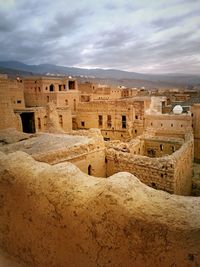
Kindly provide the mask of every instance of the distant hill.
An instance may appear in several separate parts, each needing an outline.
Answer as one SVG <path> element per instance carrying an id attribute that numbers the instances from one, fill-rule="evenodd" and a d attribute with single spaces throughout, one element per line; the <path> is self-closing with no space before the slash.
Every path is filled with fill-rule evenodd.
<path id="1" fill-rule="evenodd" d="M 27 72 L 30 74 L 37 74 L 44 75 L 49 74 L 60 75 L 83 76 L 87 76 L 92 78 L 113 79 L 121 80 L 124 79 L 133 79 L 149 81 L 156 82 L 164 82 L 176 84 L 193 85 L 200 84 L 200 76 L 194 75 L 184 74 L 186 75 L 180 74 L 157 74 L 159 75 L 153 74 L 144 74 L 119 70 L 115 69 L 89 69 L 79 68 L 60 66 L 50 64 L 28 65 L 21 62 L 15 61 L 0 61 L 0 71 L 4 71 L 5 69 L 12 70 L 23 73 L 27 74 Z"/>

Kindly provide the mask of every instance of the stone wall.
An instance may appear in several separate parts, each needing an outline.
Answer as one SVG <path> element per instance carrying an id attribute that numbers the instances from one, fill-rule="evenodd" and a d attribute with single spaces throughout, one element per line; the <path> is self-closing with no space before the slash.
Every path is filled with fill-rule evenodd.
<path id="1" fill-rule="evenodd" d="M 107 179 L 90 177 L 82 173 L 73 165 L 69 163 L 64 163 L 51 166 L 45 163 L 38 163 L 25 153 L 17 152 L 7 156 L 0 154 L 0 195 L 1 199 L 0 206 L 0 247 L 26 266 L 50 267 L 95 267 L 99 266 L 110 267 L 147 267 L 151 266 L 158 267 L 167 267 L 171 266 L 182 267 L 195 267 L 200 265 L 200 199 L 176 196 L 154 190 L 144 185 L 132 175 L 127 173 L 119 173 Z"/>
<path id="2" fill-rule="evenodd" d="M 125 151 L 111 147 L 107 147 L 106 160 L 107 158 L 107 176 L 109 176 L 122 171 L 127 171 L 133 174 L 146 184 L 152 187 L 166 191 L 172 193 L 180 195 L 191 195 L 192 164 L 193 158 L 193 137 L 190 135 L 183 145 L 175 152 L 170 155 L 166 156 L 158 157 L 151 157 L 143 156 L 142 153 L 145 153 L 145 139 L 142 138 L 143 142 L 139 145 L 139 143 L 134 143 L 136 144 L 130 146 L 130 151 Z"/>

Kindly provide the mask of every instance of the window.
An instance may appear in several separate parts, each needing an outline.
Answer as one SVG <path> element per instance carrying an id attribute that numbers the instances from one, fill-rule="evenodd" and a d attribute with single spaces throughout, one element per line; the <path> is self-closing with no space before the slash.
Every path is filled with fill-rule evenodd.
<path id="1" fill-rule="evenodd" d="M 85 126 L 85 122 L 83 121 L 81 121 L 81 126 L 84 127 Z"/>
<path id="2" fill-rule="evenodd" d="M 160 151 L 163 151 L 163 146 L 164 145 L 160 144 Z"/>
<path id="3" fill-rule="evenodd" d="M 40 89 L 42 88 L 38 87 L 39 92 L 42 90 Z"/>
<path id="4" fill-rule="evenodd" d="M 75 81 L 70 81 L 69 80 L 68 85 L 69 90 L 71 90 L 75 89 Z"/>
<path id="5" fill-rule="evenodd" d="M 135 115 L 135 119 L 138 119 L 138 115 Z"/>
<path id="6" fill-rule="evenodd" d="M 173 127 L 173 124 L 171 124 L 171 127 Z"/>
<path id="7" fill-rule="evenodd" d="M 172 146 L 172 152 L 175 152 L 175 146 Z"/>
<path id="8" fill-rule="evenodd" d="M 151 121 L 151 126 L 153 126 L 153 123 Z"/>
<path id="9" fill-rule="evenodd" d="M 20 104 L 21 102 L 21 100 L 17 100 L 17 104 Z"/>
<path id="10" fill-rule="evenodd" d="M 65 99 L 65 105 L 68 105 L 68 101 L 69 100 Z"/>
<path id="11" fill-rule="evenodd" d="M 48 87 L 46 85 L 46 90 L 48 90 Z"/>
<path id="12" fill-rule="evenodd" d="M 59 91 L 62 91 L 62 85 L 59 84 Z"/>
<path id="13" fill-rule="evenodd" d="M 73 100 L 74 104 L 74 111 L 76 111 L 76 99 Z"/>
<path id="14" fill-rule="evenodd" d="M 92 171 L 92 168 L 90 164 L 88 167 L 88 175 L 91 175 Z"/>
<path id="15" fill-rule="evenodd" d="M 62 128 L 63 124 L 63 116 L 61 115 L 59 115 L 59 123 L 61 126 Z"/>
<path id="16" fill-rule="evenodd" d="M 64 83 L 63 87 L 64 91 L 66 89 L 66 85 Z"/>
<path id="17" fill-rule="evenodd" d="M 47 97 L 47 101 L 48 103 L 50 99 L 48 95 Z"/>
<path id="18" fill-rule="evenodd" d="M 54 85 L 52 83 L 49 88 L 50 91 L 54 91 Z"/>
<path id="19" fill-rule="evenodd" d="M 112 127 L 111 115 L 107 115 L 107 127 L 110 128 Z"/>
<path id="20" fill-rule="evenodd" d="M 122 115 L 122 128 L 125 129 L 126 129 L 126 116 L 124 115 Z"/>
<path id="21" fill-rule="evenodd" d="M 104 116 L 100 115 L 98 117 L 98 123 L 99 127 L 102 127 L 103 123 L 103 117 Z"/>
<path id="22" fill-rule="evenodd" d="M 162 122 L 161 124 L 161 128 L 163 126 Z"/>

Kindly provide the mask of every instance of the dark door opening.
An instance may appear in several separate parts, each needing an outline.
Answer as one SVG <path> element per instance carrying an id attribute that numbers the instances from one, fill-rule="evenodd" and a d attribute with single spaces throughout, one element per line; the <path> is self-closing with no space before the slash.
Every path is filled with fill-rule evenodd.
<path id="1" fill-rule="evenodd" d="M 92 171 L 91 165 L 89 165 L 88 168 L 88 175 L 91 175 L 91 171 Z"/>
<path id="2" fill-rule="evenodd" d="M 28 133 L 35 133 L 35 126 L 34 113 L 32 112 L 25 113 L 27 112 L 23 113 L 20 114 L 22 123 L 23 131 L 23 132 Z"/>

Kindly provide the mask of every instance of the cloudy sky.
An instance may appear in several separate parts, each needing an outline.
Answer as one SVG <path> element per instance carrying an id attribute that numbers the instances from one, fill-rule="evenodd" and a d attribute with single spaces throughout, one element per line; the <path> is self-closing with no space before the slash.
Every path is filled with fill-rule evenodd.
<path id="1" fill-rule="evenodd" d="M 66 66 L 94 68 L 112 68 L 145 73 L 183 73 L 200 74 L 200 0 L 78 0 L 71 1 L 67 0 L 0 0 L 0 60 L 17 60 L 29 64 L 49 63 Z"/>

